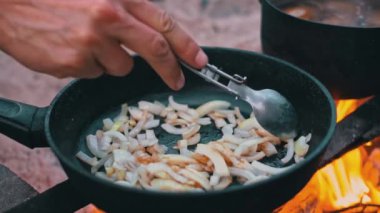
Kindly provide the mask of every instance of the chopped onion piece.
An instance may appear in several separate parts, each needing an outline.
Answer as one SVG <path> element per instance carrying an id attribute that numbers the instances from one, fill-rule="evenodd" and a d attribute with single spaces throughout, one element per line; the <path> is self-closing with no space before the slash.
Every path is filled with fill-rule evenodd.
<path id="1" fill-rule="evenodd" d="M 102 158 L 106 156 L 107 154 L 108 153 L 99 150 L 97 138 L 95 135 L 88 135 L 86 138 L 86 143 L 88 148 L 93 155 L 99 158 Z"/>
<path id="2" fill-rule="evenodd" d="M 142 129 L 142 128 L 146 122 L 146 116 L 143 115 L 136 125 L 129 133 L 129 134 L 131 137 L 135 137 L 138 133 L 139 134 Z"/>
<path id="3" fill-rule="evenodd" d="M 133 119 L 138 120 L 142 119 L 143 115 L 143 111 L 142 111 L 138 108 L 133 106 L 129 106 L 131 107 L 128 107 L 128 110 Z"/>
<path id="4" fill-rule="evenodd" d="M 216 101 L 211 101 L 204 104 L 198 107 L 196 110 L 199 116 L 199 117 L 203 117 L 204 115 L 208 114 L 213 111 L 220 109 L 226 109 L 232 105 L 228 102 L 219 100 L 214 100 Z"/>
<path id="5" fill-rule="evenodd" d="M 160 122 L 160 120 L 156 119 L 155 120 L 151 120 L 146 122 L 143 127 L 143 131 L 144 130 L 155 128 L 159 126 Z"/>
<path id="6" fill-rule="evenodd" d="M 188 179 L 180 175 L 175 172 L 167 165 L 163 163 L 151 163 L 147 165 L 146 168 L 149 173 L 154 174 L 154 173 L 162 171 L 165 172 L 171 176 L 172 178 L 180 183 L 186 183 Z"/>
<path id="7" fill-rule="evenodd" d="M 254 128 L 256 129 L 261 128 L 262 128 L 258 122 L 257 121 L 255 117 L 250 117 L 252 118 L 249 118 L 245 120 L 239 124 L 239 128 L 245 130 L 250 130 Z"/>
<path id="8" fill-rule="evenodd" d="M 267 141 L 261 144 L 260 145 L 261 151 L 263 151 L 266 155 L 268 157 L 278 153 L 278 152 L 275 146 L 271 143 Z"/>
<path id="9" fill-rule="evenodd" d="M 188 122 L 194 122 L 194 118 L 189 114 L 187 112 L 181 111 L 179 113 L 178 111 L 178 116 L 184 120 Z"/>
<path id="10" fill-rule="evenodd" d="M 191 126 L 190 126 L 187 131 L 186 130 L 183 134 L 182 132 L 182 137 L 185 139 L 187 139 L 198 133 L 201 127 L 200 125 L 196 124 Z"/>
<path id="11" fill-rule="evenodd" d="M 211 119 L 209 117 L 205 117 L 203 118 L 199 118 L 198 120 L 198 124 L 203 125 L 207 125 L 211 124 Z"/>
<path id="12" fill-rule="evenodd" d="M 165 108 L 165 107 L 159 104 L 153 103 L 146 101 L 139 101 L 138 104 L 139 109 L 143 111 L 147 111 L 156 115 L 160 115 L 161 113 Z"/>
<path id="13" fill-rule="evenodd" d="M 151 182 L 151 187 L 150 189 L 160 190 L 169 191 L 189 191 L 196 190 L 196 189 L 187 185 L 180 184 L 172 180 L 168 179 L 153 179 Z"/>
<path id="14" fill-rule="evenodd" d="M 91 173 L 96 173 L 100 168 L 102 166 L 106 163 L 105 162 L 111 158 L 111 155 L 109 155 L 105 156 L 106 157 L 100 159 L 95 165 L 92 165 L 91 169 Z"/>
<path id="15" fill-rule="evenodd" d="M 282 163 L 288 163 L 293 157 L 295 149 L 294 147 L 294 143 L 293 139 L 289 139 L 287 142 L 287 152 L 285 156 L 281 159 Z"/>
<path id="16" fill-rule="evenodd" d="M 97 158 L 95 157 L 91 157 L 84 153 L 85 152 L 79 151 L 76 155 L 76 157 L 82 161 L 83 162 L 91 166 L 94 166 L 98 164 Z"/>
<path id="17" fill-rule="evenodd" d="M 199 143 L 201 138 L 201 136 L 198 132 L 198 134 L 193 135 L 191 138 L 187 139 L 187 145 L 189 146 L 194 145 Z"/>
<path id="18" fill-rule="evenodd" d="M 272 175 L 278 174 L 284 171 L 290 167 L 280 168 L 272 167 L 262 163 L 258 161 L 253 161 L 251 164 L 251 169 L 253 169 L 258 170 L 267 174 Z"/>
<path id="19" fill-rule="evenodd" d="M 196 170 L 187 168 L 188 169 L 182 169 L 178 172 L 179 174 L 192 180 L 195 181 L 203 187 L 201 188 L 207 189 L 205 190 L 210 190 L 211 188 L 211 184 L 210 186 L 209 180 Z"/>
<path id="20" fill-rule="evenodd" d="M 295 142 L 294 147 L 295 154 L 298 155 L 296 156 L 302 157 L 306 155 L 308 151 L 309 147 L 309 146 L 306 142 L 306 138 L 302 136 Z"/>
<path id="21" fill-rule="evenodd" d="M 166 154 L 161 156 L 160 155 L 160 159 L 164 162 L 170 165 L 170 164 L 185 165 L 190 164 L 194 164 L 198 162 L 194 159 L 190 157 L 182 155 L 172 154 Z"/>
<path id="22" fill-rule="evenodd" d="M 167 132 L 171 134 L 174 134 L 179 135 L 184 133 L 189 130 L 187 127 L 183 128 L 177 128 L 169 124 L 165 123 L 160 126 Z"/>
<path id="23" fill-rule="evenodd" d="M 110 130 L 112 127 L 114 123 L 110 118 L 107 118 L 103 120 L 104 131 L 105 130 Z"/>
<path id="24" fill-rule="evenodd" d="M 178 111 L 187 111 L 188 109 L 188 105 L 182 104 L 180 104 L 174 101 L 173 96 L 169 96 L 168 101 L 169 99 L 169 105 L 174 109 Z"/>
<path id="25" fill-rule="evenodd" d="M 126 142 L 127 140 L 127 138 L 123 134 L 119 132 L 114 130 L 109 130 L 111 131 L 104 132 L 104 135 L 112 138 L 116 138 L 121 142 Z"/>
<path id="26" fill-rule="evenodd" d="M 189 157 L 192 156 L 193 152 L 189 151 L 188 148 L 188 141 L 186 140 L 181 140 L 177 142 L 177 146 L 180 152 L 180 155 L 187 156 Z"/>
<path id="27" fill-rule="evenodd" d="M 178 118 L 177 112 L 176 114 L 174 111 L 171 111 L 170 113 L 169 111 L 166 117 L 168 120 L 174 120 Z"/>
<path id="28" fill-rule="evenodd" d="M 244 156 L 243 158 L 247 160 L 248 162 L 257 161 L 262 159 L 266 156 L 264 152 L 260 151 L 261 152 L 258 152 L 250 156 Z"/>
<path id="29" fill-rule="evenodd" d="M 227 125 L 226 121 L 222 118 L 216 118 L 218 119 L 214 119 L 215 125 L 218 129 L 219 129 Z"/>
<path id="30" fill-rule="evenodd" d="M 240 144 L 234 151 L 235 155 L 239 156 L 243 155 L 247 153 L 253 148 L 255 150 L 257 149 L 257 145 L 261 144 L 261 143 L 265 142 L 265 140 L 261 138 L 253 138 L 255 139 L 250 139 Z"/>
<path id="31" fill-rule="evenodd" d="M 196 149 L 195 152 L 203 155 L 207 156 L 213 164 L 215 169 L 214 174 L 216 174 L 220 176 L 229 176 L 229 171 L 227 166 L 226 163 L 223 158 L 218 152 L 214 151 L 211 147 L 204 144 L 198 144 Z"/>
<path id="32" fill-rule="evenodd" d="M 238 128 L 236 128 L 234 129 L 234 133 L 237 137 L 246 138 L 247 138 L 251 137 L 251 135 L 249 131 Z"/>
<path id="33" fill-rule="evenodd" d="M 216 190 L 220 190 L 224 189 L 229 186 L 232 182 L 232 178 L 229 176 L 225 176 L 227 177 L 221 177 L 221 179 L 219 183 L 216 185 L 212 187 Z"/>
<path id="34" fill-rule="evenodd" d="M 234 125 L 232 124 L 229 124 L 225 125 L 222 129 L 223 136 L 224 135 L 232 135 L 233 133 L 233 129 Z"/>
<path id="35" fill-rule="evenodd" d="M 220 181 L 220 177 L 221 178 L 219 175 L 215 175 L 215 174 L 211 176 L 210 179 L 210 185 L 213 186 L 217 185 Z"/>
<path id="36" fill-rule="evenodd" d="M 256 178 L 256 174 L 255 176 L 251 171 L 239 168 L 234 167 L 230 167 L 229 169 L 232 176 L 236 176 L 245 178 L 248 181 L 253 179 Z"/>

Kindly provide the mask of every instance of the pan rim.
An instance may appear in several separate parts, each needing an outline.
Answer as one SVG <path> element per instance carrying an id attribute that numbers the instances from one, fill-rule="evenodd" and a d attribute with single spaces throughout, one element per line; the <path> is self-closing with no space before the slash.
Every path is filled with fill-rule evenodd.
<path id="1" fill-rule="evenodd" d="M 87 171 L 79 169 L 69 158 L 64 155 L 56 144 L 50 130 L 50 123 L 51 115 L 55 107 L 65 92 L 74 85 L 78 84 L 85 80 L 78 79 L 70 82 L 61 90 L 57 94 L 51 103 L 46 115 L 44 124 L 45 134 L 48 143 L 58 158 L 64 165 L 66 167 L 80 175 L 90 180 L 116 190 L 122 191 L 124 193 L 133 193 L 150 196 L 170 197 L 175 199 L 178 195 L 184 198 L 199 197 L 219 196 L 221 195 L 253 190 L 259 186 L 270 184 L 295 172 L 299 172 L 302 168 L 310 165 L 310 163 L 320 156 L 327 147 L 333 135 L 336 124 L 336 113 L 335 104 L 331 95 L 322 83 L 310 74 L 298 67 L 286 61 L 261 53 L 233 48 L 217 47 L 207 47 L 203 46 L 202 48 L 207 52 L 207 50 L 216 51 L 233 52 L 264 59 L 272 61 L 275 63 L 284 65 L 305 76 L 314 82 L 324 95 L 330 107 L 331 118 L 328 130 L 318 145 L 302 162 L 298 163 L 285 171 L 262 181 L 248 185 L 239 185 L 221 190 L 198 192 L 169 192 L 163 191 L 143 190 L 131 187 L 123 187 L 114 183 L 97 177 Z M 140 56 L 134 56 L 134 58 L 140 58 Z"/>

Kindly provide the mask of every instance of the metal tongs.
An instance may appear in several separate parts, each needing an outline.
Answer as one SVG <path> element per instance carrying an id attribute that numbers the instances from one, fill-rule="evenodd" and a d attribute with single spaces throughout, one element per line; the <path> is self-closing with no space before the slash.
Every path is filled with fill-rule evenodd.
<path id="1" fill-rule="evenodd" d="M 298 120 L 296 112 L 293 106 L 286 98 L 276 91 L 271 89 L 255 90 L 252 89 L 246 85 L 247 77 L 236 74 L 232 76 L 224 72 L 213 65 L 208 64 L 201 70 L 195 69 L 183 62 L 180 62 L 183 66 L 205 80 L 237 96 L 242 100 L 246 101 L 252 108 L 254 114 L 259 124 L 264 128 L 273 134 L 283 139 L 294 138 L 296 134 L 297 120 Z M 229 80 L 227 84 L 223 83 L 225 80 Z"/>

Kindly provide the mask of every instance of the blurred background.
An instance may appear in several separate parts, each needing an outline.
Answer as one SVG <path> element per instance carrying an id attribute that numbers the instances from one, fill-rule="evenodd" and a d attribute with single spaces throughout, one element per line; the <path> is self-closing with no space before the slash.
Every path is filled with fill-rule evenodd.
<path id="1" fill-rule="evenodd" d="M 260 51 L 260 4 L 255 0 L 239 0 L 235 1 L 227 0 L 156 0 L 155 2 L 170 13 L 201 45 L 208 46 L 218 46 L 238 48 L 254 51 Z M 0 134 L 0 164 L 4 165 L 9 168 L 28 183 L 34 187 L 38 192 L 42 192 L 56 184 L 66 179 L 66 177 L 53 153 L 47 148 L 30 149 L 23 146 Z M 33 72 L 18 63 L 4 53 L 0 51 L 0 97 L 7 98 L 43 107 L 48 105 L 60 89 L 72 79 L 66 79 L 60 80 L 46 75 Z M 53 48 L 50 54 L 54 54 Z"/>

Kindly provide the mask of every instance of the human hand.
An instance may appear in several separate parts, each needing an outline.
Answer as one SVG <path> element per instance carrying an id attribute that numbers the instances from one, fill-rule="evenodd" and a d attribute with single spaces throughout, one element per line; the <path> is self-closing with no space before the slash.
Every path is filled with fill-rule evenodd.
<path id="1" fill-rule="evenodd" d="M 120 46 L 122 45 L 132 50 L 142 56 L 162 78 L 170 88 L 177 90 L 183 87 L 185 81 L 177 61 L 176 56 L 195 68 L 202 68 L 207 62 L 207 57 L 197 44 L 167 13 L 148 1 L 142 0 L 6 0 L 0 2 L 0 48 L 26 66 L 36 71 L 52 75 L 61 78 L 66 77 L 93 78 L 105 73 L 116 76 L 123 76 L 129 73 L 133 65 L 132 57 Z"/>

